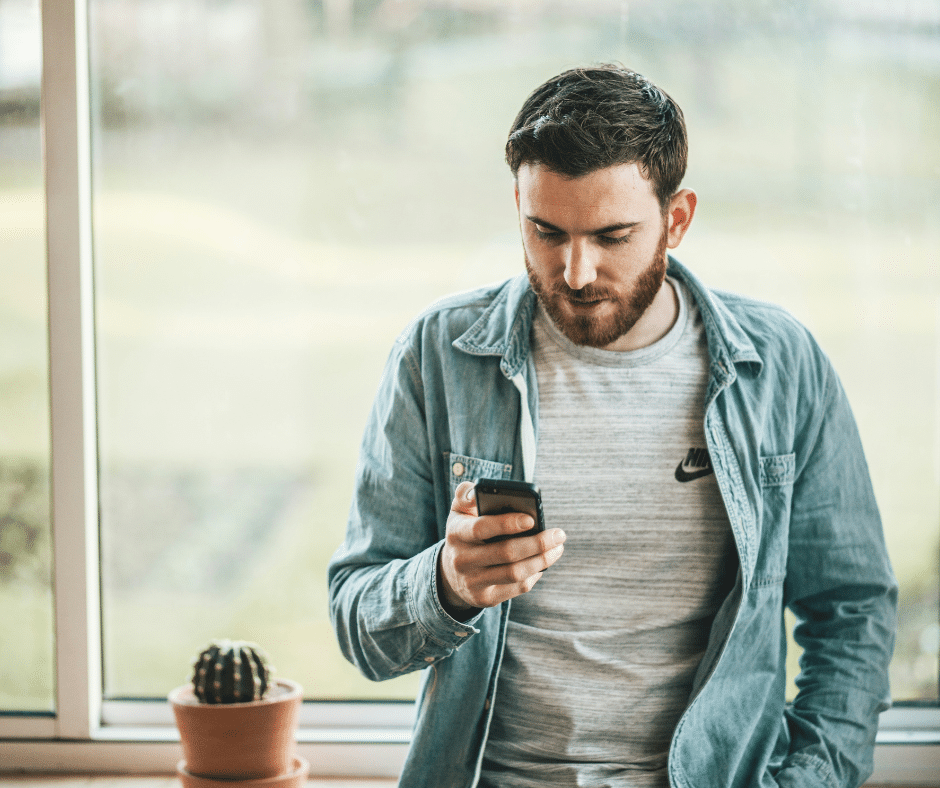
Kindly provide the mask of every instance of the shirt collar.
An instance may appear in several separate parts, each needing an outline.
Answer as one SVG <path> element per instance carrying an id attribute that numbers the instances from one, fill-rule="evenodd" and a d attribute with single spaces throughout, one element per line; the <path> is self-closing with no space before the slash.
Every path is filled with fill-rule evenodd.
<path id="1" fill-rule="evenodd" d="M 454 348 L 473 355 L 494 355 L 502 357 L 500 366 L 506 377 L 512 377 L 520 371 L 529 355 L 530 335 L 537 299 L 529 284 L 527 274 L 521 274 L 505 282 L 491 303 L 473 325 L 453 342 Z M 736 376 L 735 366 L 740 363 L 754 363 L 761 367 L 762 361 L 753 343 L 730 310 L 683 265 L 673 257 L 669 256 L 668 274 L 682 281 L 689 290 L 701 313 L 706 330 L 713 374 L 720 385 L 730 384 Z"/>

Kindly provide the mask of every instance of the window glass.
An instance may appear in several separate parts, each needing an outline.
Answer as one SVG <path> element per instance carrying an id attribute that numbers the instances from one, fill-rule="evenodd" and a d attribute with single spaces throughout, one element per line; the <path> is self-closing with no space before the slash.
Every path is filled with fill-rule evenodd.
<path id="1" fill-rule="evenodd" d="M 94 204 L 106 695 L 158 696 L 187 679 L 187 661 L 211 636 L 249 637 L 267 649 L 281 674 L 300 680 L 311 698 L 408 698 L 415 692 L 415 677 L 370 685 L 341 659 L 328 622 L 325 565 L 343 535 L 358 443 L 385 356 L 395 336 L 421 307 L 441 295 L 522 271 L 511 178 L 501 157 L 506 131 L 528 91 L 552 74 L 576 64 L 618 59 L 666 88 L 684 108 L 690 130 L 691 164 L 686 184 L 699 191 L 699 215 L 677 255 L 709 283 L 780 302 L 809 325 L 840 371 L 860 422 L 902 590 L 903 619 L 892 679 L 898 699 L 937 699 L 939 402 L 938 375 L 938 102 L 935 7 L 928 4 L 826 2 L 548 2 L 349 0 L 91 0 L 94 127 Z"/>
<path id="2" fill-rule="evenodd" d="M 39 109 L 41 46 L 38 0 L 0 0 L 0 655 L 0 712 L 51 712 L 54 708 L 54 654 L 49 489 L 49 414 L 43 181 Z"/>

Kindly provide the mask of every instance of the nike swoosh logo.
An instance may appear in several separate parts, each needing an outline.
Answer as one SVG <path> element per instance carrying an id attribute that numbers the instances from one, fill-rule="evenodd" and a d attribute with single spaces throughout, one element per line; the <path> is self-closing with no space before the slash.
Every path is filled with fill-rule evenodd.
<path id="1" fill-rule="evenodd" d="M 686 471 L 683 467 L 683 462 L 680 462 L 675 471 L 675 477 L 678 482 L 689 482 L 709 475 L 713 473 L 713 467 L 705 468 L 692 471 Z"/>

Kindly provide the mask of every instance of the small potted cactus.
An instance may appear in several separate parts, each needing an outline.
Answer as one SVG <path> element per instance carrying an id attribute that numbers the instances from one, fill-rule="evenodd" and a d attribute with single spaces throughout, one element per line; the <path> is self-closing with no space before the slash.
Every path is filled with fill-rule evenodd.
<path id="1" fill-rule="evenodd" d="M 254 644 L 242 641 L 220 640 L 210 644 L 196 659 L 191 683 L 174 689 L 169 695 L 185 756 L 176 769 L 185 788 L 203 788 L 234 783 L 241 788 L 256 785 L 285 787 L 302 785 L 309 771 L 309 764 L 295 753 L 295 736 L 302 689 L 295 681 L 272 678 L 273 670 L 264 653 Z"/>

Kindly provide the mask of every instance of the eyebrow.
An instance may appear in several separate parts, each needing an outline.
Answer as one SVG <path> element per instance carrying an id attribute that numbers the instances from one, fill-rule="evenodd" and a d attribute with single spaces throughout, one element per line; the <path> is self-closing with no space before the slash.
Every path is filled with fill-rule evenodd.
<path id="1" fill-rule="evenodd" d="M 638 220 L 631 222 L 627 222 L 617 223 L 590 231 L 590 235 L 601 235 L 627 229 L 632 229 L 641 223 Z M 556 232 L 565 233 L 566 231 L 539 217 L 526 215 L 526 219 L 534 224 L 540 225 Z"/>

